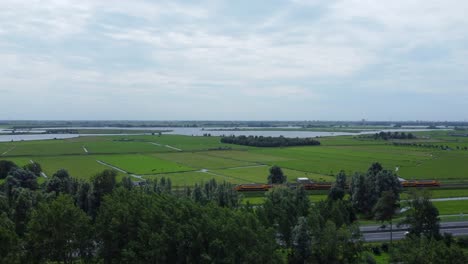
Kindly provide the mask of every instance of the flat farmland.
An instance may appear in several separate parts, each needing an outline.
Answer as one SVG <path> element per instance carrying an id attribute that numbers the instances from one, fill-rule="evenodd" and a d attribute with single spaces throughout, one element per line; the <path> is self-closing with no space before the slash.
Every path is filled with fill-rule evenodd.
<path id="1" fill-rule="evenodd" d="M 229 159 L 235 160 L 252 162 L 259 163 L 270 163 L 278 161 L 284 161 L 291 160 L 290 158 L 258 153 L 254 152 L 252 148 L 252 151 L 213 151 L 205 152 L 206 155 L 214 156 Z"/>
<path id="2" fill-rule="evenodd" d="M 259 166 L 257 167 L 239 168 L 233 169 L 213 170 L 213 172 L 220 175 L 224 175 L 241 181 L 244 183 L 267 183 L 267 178 L 269 174 L 269 166 Z M 316 181 L 325 181 L 327 182 L 334 181 L 334 177 L 312 173 L 304 172 L 293 170 L 287 169 L 283 169 L 284 174 L 286 175 L 289 182 L 294 182 L 297 178 L 302 177 L 307 177 Z"/>
<path id="3" fill-rule="evenodd" d="M 102 172 L 103 170 L 110 169 L 109 167 L 99 164 L 93 157 L 89 156 L 81 156 L 67 156 L 37 157 L 31 158 L 36 162 L 40 163 L 43 170 L 46 175 L 50 177 L 51 176 L 60 169 L 66 169 L 72 177 L 79 179 L 89 180 L 93 176 L 98 173 Z M 125 174 L 119 173 L 118 172 L 119 178 Z"/>
<path id="4" fill-rule="evenodd" d="M 228 144 L 220 143 L 220 137 L 210 137 L 190 136 L 168 135 L 164 135 L 160 137 L 156 136 L 151 141 L 163 145 L 167 145 L 185 151 L 204 150 L 220 148 L 245 149 L 249 149 L 250 147 Z"/>
<path id="5" fill-rule="evenodd" d="M 438 209 L 440 214 L 443 215 L 453 215 L 464 214 L 468 214 L 468 200 L 455 200 L 451 201 L 434 201 L 433 203 Z"/>
<path id="6" fill-rule="evenodd" d="M 46 140 L 42 141 L 27 141 L 15 142 L 13 148 L 6 154 L 3 156 L 37 156 L 60 155 L 65 155 L 82 154 L 83 152 L 82 145 L 78 143 L 65 140 Z"/>
<path id="7" fill-rule="evenodd" d="M 188 152 L 181 152 L 177 153 L 165 153 L 151 154 L 151 155 L 160 159 L 166 160 L 178 163 L 187 166 L 194 168 L 203 169 L 216 169 L 238 167 L 242 167 L 255 165 L 255 163 L 248 162 L 229 159 L 209 155 L 209 152 L 198 152 L 194 153 Z"/>
<path id="8" fill-rule="evenodd" d="M 413 166 L 402 167 L 399 173 L 404 177 L 418 179 L 438 179 L 442 180 L 449 179 L 468 179 L 468 154 L 460 151 L 438 151 L 433 153 L 433 158 L 422 162 Z"/>
<path id="9" fill-rule="evenodd" d="M 126 155 L 100 155 L 94 156 L 95 159 L 102 161 L 111 165 L 119 168 L 133 174 L 155 174 L 173 172 L 192 171 L 196 169 L 189 167 L 173 162 L 146 155 L 136 154 L 132 155 L 128 154 Z"/>
<path id="10" fill-rule="evenodd" d="M 377 145 L 375 146 L 344 146 L 326 147 L 322 146 L 318 147 L 293 147 L 289 148 L 261 149 L 254 150 L 252 152 L 270 155 L 275 155 L 287 158 L 291 160 L 275 162 L 275 164 L 285 168 L 318 173 L 318 174 L 335 175 L 342 169 L 351 174 L 357 171 L 366 171 L 372 162 L 378 162 L 382 163 L 384 167 L 392 169 L 396 167 L 415 166 L 425 160 L 431 159 L 431 153 L 418 150 L 405 150 L 397 147 L 386 145 Z"/>
<path id="11" fill-rule="evenodd" d="M 143 176 L 144 179 L 153 180 L 159 179 L 163 177 L 170 179 L 173 187 L 179 187 L 194 186 L 195 184 L 199 184 L 203 182 L 207 182 L 212 179 L 214 179 L 218 182 L 229 182 L 235 184 L 243 183 L 240 180 L 214 174 L 196 171 L 191 172 L 179 173 L 171 173 L 155 175 L 147 175 Z"/>
<path id="12" fill-rule="evenodd" d="M 130 153 L 140 153 L 163 152 L 170 152 L 174 150 L 152 144 L 148 142 L 120 141 L 112 141 L 84 142 L 83 146 L 88 150 L 89 154 L 107 154 Z M 84 151 L 82 148 L 82 152 Z"/>

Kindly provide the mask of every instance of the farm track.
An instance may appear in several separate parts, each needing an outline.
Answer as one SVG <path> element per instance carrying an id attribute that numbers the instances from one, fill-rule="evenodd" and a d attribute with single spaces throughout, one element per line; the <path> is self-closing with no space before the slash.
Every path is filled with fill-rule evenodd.
<path id="1" fill-rule="evenodd" d="M 151 144 L 158 146 L 164 146 L 164 147 L 172 149 L 178 151 L 183 151 L 183 150 L 169 145 L 165 145 L 158 143 L 152 142 L 148 142 Z"/>
<path id="2" fill-rule="evenodd" d="M 217 176 L 230 179 L 241 180 L 245 180 L 240 178 L 239 178 L 225 175 L 217 173 L 210 172 L 209 170 L 200 170 L 199 172 L 205 173 L 210 175 Z"/>
<path id="3" fill-rule="evenodd" d="M 123 173 L 128 174 L 129 174 L 128 172 L 124 170 L 119 168 L 112 165 L 99 160 L 96 160 L 99 164 L 109 167 Z"/>
<path id="4" fill-rule="evenodd" d="M 0 155 L 0 156 L 4 156 L 5 155 L 11 151 L 16 148 L 16 145 L 15 145 L 9 149 Z"/>
<path id="5" fill-rule="evenodd" d="M 265 167 L 268 165 L 263 164 L 261 165 L 257 165 L 243 166 L 235 167 L 225 168 L 228 169 L 232 170 L 234 169 L 238 169 L 253 168 L 261 167 Z"/>

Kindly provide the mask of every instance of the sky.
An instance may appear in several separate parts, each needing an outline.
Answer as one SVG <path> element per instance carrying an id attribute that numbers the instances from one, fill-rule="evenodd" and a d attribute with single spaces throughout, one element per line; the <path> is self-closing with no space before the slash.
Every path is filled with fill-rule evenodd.
<path id="1" fill-rule="evenodd" d="M 468 0 L 394 0 L 390 1 L 360 0 L 238 0 L 234 1 L 194 0 L 179 1 L 107 0 L 0 0 L 0 120 L 34 119 L 61 120 L 366 120 L 468 120 Z"/>

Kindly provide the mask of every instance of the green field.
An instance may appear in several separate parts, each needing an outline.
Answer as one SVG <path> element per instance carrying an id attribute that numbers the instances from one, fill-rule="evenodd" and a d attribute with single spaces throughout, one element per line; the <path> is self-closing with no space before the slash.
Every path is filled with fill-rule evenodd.
<path id="1" fill-rule="evenodd" d="M 255 165 L 255 163 L 230 159 L 222 158 L 214 156 L 209 152 L 200 152 L 196 153 L 188 152 L 179 152 L 177 153 L 164 153 L 152 154 L 152 156 L 162 159 L 166 160 L 171 161 L 195 168 L 202 169 L 217 169 L 238 167 L 242 167 Z"/>
<path id="2" fill-rule="evenodd" d="M 433 202 L 436 207 L 438 208 L 439 212 L 439 214 L 444 215 L 457 215 L 462 213 L 464 214 L 468 214 L 468 200 L 459 200 L 457 201 L 437 201 Z"/>
<path id="3" fill-rule="evenodd" d="M 200 179 L 204 180 L 208 177 L 220 178 L 236 183 L 266 183 L 269 167 L 275 165 L 282 167 L 290 182 L 299 177 L 308 177 L 316 181 L 331 182 L 340 170 L 345 170 L 349 176 L 358 171 L 366 171 L 372 162 L 381 162 L 386 169 L 399 168 L 398 174 L 405 179 L 437 179 L 448 182 L 468 182 L 468 151 L 451 149 L 445 150 L 413 146 L 394 146 L 391 141 L 376 140 L 351 136 L 321 137 L 322 146 L 270 148 L 250 147 L 219 143 L 219 137 L 202 137 L 171 135 L 118 135 L 114 136 L 85 136 L 71 139 L 15 142 L 0 143 L 0 159 L 9 159 L 23 165 L 30 160 L 39 161 L 47 174 L 53 173 L 57 168 L 66 168 L 79 177 L 85 179 L 90 177 L 100 170 L 109 168 L 96 162 L 100 160 L 134 174 L 163 176 L 170 173 L 203 170 L 209 170 L 201 174 L 193 172 L 193 176 L 179 182 L 190 185 L 194 184 Z M 417 132 L 420 138 L 410 142 L 456 146 L 468 145 L 468 137 L 453 137 L 446 131 L 436 131 L 434 132 Z M 184 177 L 177 174 L 174 178 Z"/>
<path id="4" fill-rule="evenodd" d="M 95 160 L 99 160 L 128 172 L 131 174 L 149 174 L 170 173 L 175 172 L 192 171 L 196 169 L 188 167 L 174 162 L 164 160 L 149 156 L 138 154 L 134 154 L 132 155 L 116 155 L 94 156 Z"/>
<path id="5" fill-rule="evenodd" d="M 207 182 L 212 179 L 214 179 L 219 182 L 224 182 L 224 181 L 236 184 L 243 183 L 239 180 L 233 179 L 222 176 L 214 175 L 213 174 L 196 171 L 195 172 L 191 172 L 179 173 L 173 173 L 154 175 L 146 175 L 142 177 L 145 179 L 152 180 L 159 179 L 163 177 L 171 180 L 173 187 L 183 187 L 192 186 L 203 182 Z"/>

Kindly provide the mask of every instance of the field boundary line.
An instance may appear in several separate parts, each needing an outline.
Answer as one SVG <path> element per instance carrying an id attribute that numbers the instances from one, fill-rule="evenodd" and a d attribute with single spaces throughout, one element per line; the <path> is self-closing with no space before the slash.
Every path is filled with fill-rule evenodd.
<path id="1" fill-rule="evenodd" d="M 178 151 L 182 151 L 184 150 L 168 145 L 164 145 L 159 143 L 153 142 L 148 142 L 151 144 L 158 146 L 164 146 L 164 147 L 172 149 Z"/>
<path id="2" fill-rule="evenodd" d="M 0 156 L 4 156 L 5 155 L 11 151 L 16 148 L 16 145 L 15 145 L 9 149 L 0 155 Z"/>
<path id="3" fill-rule="evenodd" d="M 102 161 L 98 160 L 96 160 L 99 164 L 109 167 L 123 173 L 128 174 L 129 174 L 128 172 L 124 170 L 112 165 Z"/>
<path id="4" fill-rule="evenodd" d="M 259 164 L 261 165 L 257 165 L 241 166 L 237 167 L 225 168 L 230 170 L 239 169 L 250 168 L 265 167 L 269 165 L 263 164 Z"/>

